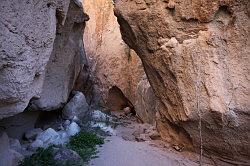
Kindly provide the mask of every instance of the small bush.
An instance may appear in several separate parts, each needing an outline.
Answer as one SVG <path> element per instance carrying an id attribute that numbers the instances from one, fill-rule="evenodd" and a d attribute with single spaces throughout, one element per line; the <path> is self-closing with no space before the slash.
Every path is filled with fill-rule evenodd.
<path id="1" fill-rule="evenodd" d="M 51 146 L 45 149 L 43 148 L 38 148 L 36 151 L 33 155 L 29 157 L 24 159 L 19 165 L 20 166 L 56 166 L 58 165 L 56 161 L 53 158 L 53 147 Z"/>
<path id="2" fill-rule="evenodd" d="M 87 132 L 81 132 L 76 135 L 70 138 L 70 140 L 67 146 L 69 148 L 76 152 L 81 156 L 85 163 L 86 162 L 91 158 L 91 156 L 96 154 L 96 145 L 100 145 L 104 143 L 104 140 L 101 138 L 97 137 L 97 135 L 93 133 Z"/>

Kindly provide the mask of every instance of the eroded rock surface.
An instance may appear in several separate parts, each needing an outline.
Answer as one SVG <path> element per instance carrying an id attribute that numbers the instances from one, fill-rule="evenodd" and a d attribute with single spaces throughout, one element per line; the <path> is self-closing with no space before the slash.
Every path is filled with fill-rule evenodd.
<path id="1" fill-rule="evenodd" d="M 159 0 L 133 0 L 129 1 L 125 0 L 118 0 L 115 5 L 116 7 L 115 12 L 120 25 L 123 38 L 128 45 L 135 50 L 141 59 L 149 80 L 158 99 L 157 104 L 158 115 L 157 126 L 163 138 L 168 141 L 185 147 L 191 149 L 199 150 L 200 145 L 199 128 L 199 118 L 201 114 L 202 124 L 202 144 L 205 152 L 214 152 L 223 156 L 230 156 L 238 159 L 241 157 L 249 158 L 250 150 L 250 118 L 249 101 L 250 97 L 249 92 L 250 83 L 249 79 L 250 47 L 250 35 L 249 0 L 232 1 L 228 0 L 216 0 L 212 2 L 207 0 L 197 0 L 193 1 L 179 0 L 167 0 L 163 1 Z M 200 112 L 197 108 L 197 101 L 199 101 Z"/>
<path id="2" fill-rule="evenodd" d="M 35 109 L 49 110 L 56 109 L 60 107 L 66 102 L 80 71 L 83 67 L 84 62 L 84 57 L 82 41 L 82 37 L 84 22 L 89 18 L 84 14 L 83 9 L 72 0 L 58 0 L 40 1 L 26 0 L 24 1 L 4 0 L 0 2 L 0 75 L 0 119 L 14 115 L 23 111 L 31 100 L 39 100 L 33 103 Z"/>
<path id="3" fill-rule="evenodd" d="M 91 71 L 103 101 L 105 105 L 116 111 L 123 108 L 120 106 L 124 105 L 134 107 L 136 112 L 143 114 L 149 110 L 152 112 L 155 110 L 154 107 L 149 107 L 145 108 L 141 105 L 143 98 L 142 93 L 138 95 L 139 87 L 142 91 L 143 88 L 147 89 L 152 87 L 145 86 L 147 87 L 138 86 L 140 81 L 147 80 L 144 76 L 145 74 L 141 61 L 134 51 L 130 49 L 122 40 L 118 23 L 113 11 L 113 0 L 97 0 L 95 1 L 84 1 L 84 10 L 89 14 L 90 18 L 86 25 L 84 36 L 84 41 L 86 53 L 89 59 Z M 128 100 L 132 103 L 128 104 L 122 100 Z M 144 119 L 147 122 L 151 121 L 147 119 L 145 114 Z M 152 99 L 151 103 L 155 102 L 153 96 Z"/>

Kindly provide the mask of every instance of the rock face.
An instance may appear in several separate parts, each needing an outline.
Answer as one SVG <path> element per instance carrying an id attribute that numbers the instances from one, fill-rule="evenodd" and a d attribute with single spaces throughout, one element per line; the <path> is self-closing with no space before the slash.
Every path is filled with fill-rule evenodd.
<path id="1" fill-rule="evenodd" d="M 134 51 L 130 49 L 122 40 L 120 32 L 118 23 L 113 11 L 113 0 L 96 0 L 94 1 L 84 1 L 84 7 L 85 11 L 90 15 L 90 19 L 86 25 L 84 36 L 84 42 L 86 54 L 89 59 L 90 63 L 91 72 L 94 77 L 95 82 L 101 94 L 102 99 L 105 105 L 109 107 L 113 110 L 117 110 L 121 109 L 122 105 L 128 105 L 124 100 L 129 100 L 134 107 L 144 109 L 138 104 L 142 104 L 141 102 L 137 102 L 138 100 L 142 100 L 140 95 L 137 95 L 139 82 L 144 79 L 144 75 L 145 75 L 143 67 L 139 58 Z M 150 87 L 139 87 L 142 88 L 152 88 Z M 139 109 L 135 112 L 140 112 L 141 110 Z M 151 107 L 146 109 L 154 109 L 155 109 Z M 147 110 L 142 110 L 144 112 Z M 144 118 L 146 121 L 148 120 Z"/>
<path id="2" fill-rule="evenodd" d="M 249 8 L 250 2 L 246 0 L 233 1 L 227 0 L 224 1 L 216 0 L 212 2 L 208 0 L 196 0 L 191 2 L 184 0 L 167 0 L 163 1 L 159 0 L 133 0 L 129 1 L 125 0 L 118 0 L 115 5 L 115 12 L 121 27 L 121 32 L 124 40 L 130 47 L 134 49 L 141 59 L 151 85 L 157 97 L 157 108 L 158 112 L 157 126 L 163 138 L 172 143 L 199 150 L 200 145 L 199 128 L 200 116 L 202 121 L 201 126 L 202 144 L 205 152 L 211 152 L 237 159 L 241 157 L 249 158 L 250 152 L 250 118 L 249 101 L 250 97 L 249 92 L 250 83 L 249 79 L 250 47 L 250 13 Z"/>
<path id="3" fill-rule="evenodd" d="M 76 5 L 74 1 L 66 0 L 54 0 L 37 2 L 28 0 L 17 2 L 13 0 L 4 0 L 0 2 L 0 63 L 0 119 L 22 112 L 27 106 L 32 98 L 34 108 L 45 110 L 52 110 L 60 107 L 66 102 L 80 71 L 83 67 L 84 61 L 84 57 L 82 41 L 82 37 L 84 22 L 88 19 L 87 15 L 83 13 L 82 8 Z"/>

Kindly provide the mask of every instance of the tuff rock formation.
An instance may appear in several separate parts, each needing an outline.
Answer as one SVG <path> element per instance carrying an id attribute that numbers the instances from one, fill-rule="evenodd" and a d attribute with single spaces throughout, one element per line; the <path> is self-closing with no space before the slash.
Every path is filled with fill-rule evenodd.
<path id="1" fill-rule="evenodd" d="M 154 110 L 154 95 L 152 92 L 150 97 L 145 96 L 147 92 L 145 91 L 153 91 L 145 76 L 144 70 L 140 60 L 136 53 L 127 46 L 122 39 L 120 34 L 119 25 L 113 11 L 113 0 L 96 0 L 94 1 L 83 1 L 85 11 L 90 16 L 90 20 L 87 22 L 84 35 L 84 41 L 86 54 L 89 59 L 91 72 L 105 106 L 109 107 L 113 110 L 123 109 L 120 106 L 128 104 L 123 100 L 129 100 L 129 106 L 134 108 L 143 121 L 148 122 L 153 122 L 155 117 L 150 115 L 155 114 Z M 144 102 L 152 104 L 144 106 Z"/>
<path id="2" fill-rule="evenodd" d="M 82 40 L 82 36 L 84 24 L 88 17 L 83 11 L 81 4 L 78 1 L 62 0 L 36 1 L 32 0 L 17 1 L 11 0 L 2 0 L 0 3 L 0 77 L 0 119 L 22 112 L 28 105 L 31 100 L 32 109 L 47 110 L 51 110 L 59 108 L 66 102 L 78 76 L 85 63 Z"/>
<path id="3" fill-rule="evenodd" d="M 250 158 L 250 97 L 249 93 L 250 81 L 249 75 L 250 71 L 250 2 L 247 0 L 216 0 L 212 1 L 208 0 L 195 0 L 191 1 L 183 0 L 117 0 L 115 6 L 115 13 L 119 22 L 123 39 L 139 55 L 141 59 L 150 83 L 157 97 L 157 109 L 159 112 L 157 116 L 157 127 L 164 139 L 174 144 L 199 151 L 200 147 L 200 132 L 202 136 L 202 144 L 204 152 L 212 152 L 231 159 Z M 202 121 L 200 130 L 199 129 L 200 116 Z"/>

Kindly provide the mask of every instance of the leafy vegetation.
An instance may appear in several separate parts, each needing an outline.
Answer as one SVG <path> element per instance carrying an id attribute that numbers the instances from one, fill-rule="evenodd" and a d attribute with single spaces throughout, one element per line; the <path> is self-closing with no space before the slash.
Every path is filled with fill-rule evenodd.
<path id="1" fill-rule="evenodd" d="M 104 143 L 104 140 L 101 138 L 97 137 L 97 135 L 93 133 L 87 132 L 81 132 L 76 135 L 70 138 L 70 140 L 68 144 L 67 143 L 67 147 L 78 153 L 86 163 L 91 157 L 91 156 L 95 155 L 97 151 L 96 150 L 96 145 L 100 145 Z"/>
<path id="2" fill-rule="evenodd" d="M 51 146 L 45 149 L 43 148 L 38 148 L 36 151 L 33 155 L 29 157 L 24 159 L 19 165 L 20 166 L 56 166 L 58 165 L 56 161 L 53 158 L 53 147 Z"/>
<path id="3" fill-rule="evenodd" d="M 104 139 L 97 137 L 97 135 L 93 133 L 87 132 L 81 132 L 76 135 L 72 137 L 71 137 L 69 142 L 66 146 L 70 149 L 76 152 L 80 155 L 84 162 L 88 162 L 91 157 L 97 153 L 96 146 L 96 145 L 100 145 L 104 143 Z M 53 146 L 49 146 L 49 147 L 45 149 L 43 148 L 38 148 L 34 154 L 29 157 L 25 158 L 19 165 L 20 166 L 77 166 L 77 164 L 71 163 L 67 161 L 65 164 L 60 163 L 54 160 L 53 155 Z"/>

